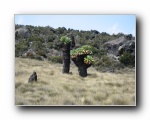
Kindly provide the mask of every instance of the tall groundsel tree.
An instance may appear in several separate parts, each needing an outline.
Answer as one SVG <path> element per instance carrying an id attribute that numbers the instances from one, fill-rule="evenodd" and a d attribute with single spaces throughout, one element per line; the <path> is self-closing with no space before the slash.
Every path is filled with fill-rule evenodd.
<path id="1" fill-rule="evenodd" d="M 61 41 L 63 48 L 62 46 L 63 60 L 63 68 L 62 72 L 65 73 L 69 73 L 70 69 L 70 49 L 71 39 L 70 38 L 66 36 L 62 36 L 60 40 Z"/>
<path id="2" fill-rule="evenodd" d="M 79 75 L 82 77 L 86 77 L 87 75 L 87 70 L 94 62 L 94 60 L 92 56 L 92 47 L 88 45 L 85 45 L 81 47 L 73 50 L 71 50 L 70 54 L 71 52 L 71 58 L 72 60 L 78 68 Z"/>

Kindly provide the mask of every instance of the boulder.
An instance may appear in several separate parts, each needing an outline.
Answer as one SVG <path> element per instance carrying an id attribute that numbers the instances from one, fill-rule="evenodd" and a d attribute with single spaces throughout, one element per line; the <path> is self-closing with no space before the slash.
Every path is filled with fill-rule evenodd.
<path id="1" fill-rule="evenodd" d="M 95 34 L 99 34 L 99 31 L 95 30 L 91 30 L 91 32 Z"/>
<path id="2" fill-rule="evenodd" d="M 123 52 L 128 52 L 134 54 L 135 54 L 135 40 L 130 40 L 133 39 L 129 36 L 123 36 L 121 37 L 120 37 L 117 39 L 109 41 L 105 43 L 104 44 L 104 48 L 106 49 L 107 53 L 108 54 L 112 54 L 116 56 L 120 56 Z"/>
<path id="3" fill-rule="evenodd" d="M 123 52 L 127 52 L 133 54 L 131 55 L 135 55 L 135 40 L 132 40 L 128 41 L 118 48 L 118 50 L 119 56 L 123 54 Z"/>
<path id="4" fill-rule="evenodd" d="M 30 58 L 35 58 L 36 54 L 36 52 L 34 50 L 30 49 L 29 50 L 25 52 L 22 56 L 23 57 L 24 57 L 27 58 L 25 57 Z"/>
<path id="5" fill-rule="evenodd" d="M 23 28 L 19 28 L 15 30 L 15 37 L 17 37 L 21 36 L 25 39 L 29 37 L 30 37 L 31 33 L 30 35 L 29 30 L 24 27 Z"/>

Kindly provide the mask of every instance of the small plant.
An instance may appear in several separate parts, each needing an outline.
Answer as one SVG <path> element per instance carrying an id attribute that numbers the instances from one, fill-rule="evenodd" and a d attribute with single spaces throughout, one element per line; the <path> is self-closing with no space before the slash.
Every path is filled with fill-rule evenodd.
<path id="1" fill-rule="evenodd" d="M 80 48 L 76 48 L 78 49 L 71 50 L 70 55 L 71 53 L 71 58 L 74 58 L 81 55 L 87 55 L 92 54 L 91 47 L 92 46 L 86 45 L 85 45 Z"/>
<path id="2" fill-rule="evenodd" d="M 89 55 L 87 55 L 84 59 L 84 63 L 90 65 L 88 64 L 92 64 L 94 61 L 93 57 Z"/>
<path id="3" fill-rule="evenodd" d="M 74 50 L 71 50 L 70 55 L 71 53 L 71 58 L 75 58 L 77 56 L 77 52 L 75 48 Z"/>
<path id="4" fill-rule="evenodd" d="M 71 42 L 71 39 L 70 38 L 66 36 L 62 36 L 60 40 L 63 44 L 67 44 Z"/>
<path id="5" fill-rule="evenodd" d="M 88 45 L 85 45 L 81 47 L 85 50 L 91 50 L 92 48 L 92 47 Z"/>

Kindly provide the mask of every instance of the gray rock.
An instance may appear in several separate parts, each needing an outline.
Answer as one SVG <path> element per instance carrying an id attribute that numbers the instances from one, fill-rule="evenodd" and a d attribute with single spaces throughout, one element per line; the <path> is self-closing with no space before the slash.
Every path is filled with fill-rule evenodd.
<path id="1" fill-rule="evenodd" d="M 135 40 L 132 40 L 128 41 L 124 44 L 118 48 L 118 51 L 119 55 L 123 54 L 123 52 L 127 52 L 133 54 L 135 54 Z"/>
<path id="2" fill-rule="evenodd" d="M 120 37 L 117 39 L 104 43 L 104 47 L 106 50 L 108 54 L 113 54 L 111 55 L 119 56 L 124 52 L 129 52 L 135 54 L 135 40 L 131 40 L 131 37 L 129 36 L 130 37 L 126 36 L 128 37 L 122 36 L 124 37 Z"/>
<path id="3" fill-rule="evenodd" d="M 36 56 L 36 52 L 34 50 L 30 49 L 29 50 L 25 52 L 22 56 L 23 57 L 34 58 Z"/>
<path id="4" fill-rule="evenodd" d="M 30 34 L 29 30 L 24 27 L 25 28 L 19 28 L 15 30 L 15 37 L 22 36 L 24 37 L 22 38 L 26 38 L 25 39 L 29 37 L 30 36 L 32 35 Z"/>

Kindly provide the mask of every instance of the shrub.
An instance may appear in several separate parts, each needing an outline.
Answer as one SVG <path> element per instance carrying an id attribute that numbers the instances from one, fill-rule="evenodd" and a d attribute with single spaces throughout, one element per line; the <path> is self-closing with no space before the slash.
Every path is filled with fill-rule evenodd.
<path id="1" fill-rule="evenodd" d="M 91 47 L 92 49 L 92 47 L 88 45 L 85 45 L 81 47 L 73 50 L 71 50 L 70 55 L 71 53 L 71 58 L 74 58 L 81 55 L 88 55 L 92 54 Z"/>
<path id="2" fill-rule="evenodd" d="M 84 63 L 87 64 L 93 64 L 94 60 L 92 56 L 88 55 L 84 58 Z"/>
<path id="3" fill-rule="evenodd" d="M 126 66 L 135 66 L 135 56 L 130 53 L 126 52 L 125 51 L 119 59 L 119 61 L 125 65 Z"/>
<path id="4" fill-rule="evenodd" d="M 47 58 L 46 53 L 46 51 L 42 50 L 38 50 L 36 53 L 37 55 L 42 56 L 45 58 Z"/>
<path id="5" fill-rule="evenodd" d="M 42 49 L 42 42 L 38 41 L 33 41 L 32 46 L 31 44 L 31 48 L 35 51 L 39 51 L 37 50 Z"/>
<path id="6" fill-rule="evenodd" d="M 105 72 L 109 71 L 110 72 L 116 72 L 114 71 L 121 69 L 119 68 L 124 68 L 124 66 L 121 62 L 120 64 L 120 61 L 110 59 L 108 56 L 105 55 L 100 58 L 102 59 L 96 58 L 98 57 L 94 58 L 95 60 L 94 64 L 93 65 L 98 71 Z"/>
<path id="7" fill-rule="evenodd" d="M 26 56 L 28 58 L 34 59 L 35 57 L 36 56 L 32 53 L 34 52 L 28 52 Z"/>
<path id="8" fill-rule="evenodd" d="M 23 41 L 15 45 L 15 56 L 17 57 L 22 56 L 23 53 L 28 50 L 28 46 L 26 41 Z"/>
<path id="9" fill-rule="evenodd" d="M 70 38 L 66 36 L 62 36 L 60 40 L 63 44 L 66 44 L 71 42 L 71 39 Z"/>
<path id="10" fill-rule="evenodd" d="M 48 60 L 55 63 L 61 63 L 61 65 L 63 60 L 62 56 L 50 56 L 49 55 Z"/>

